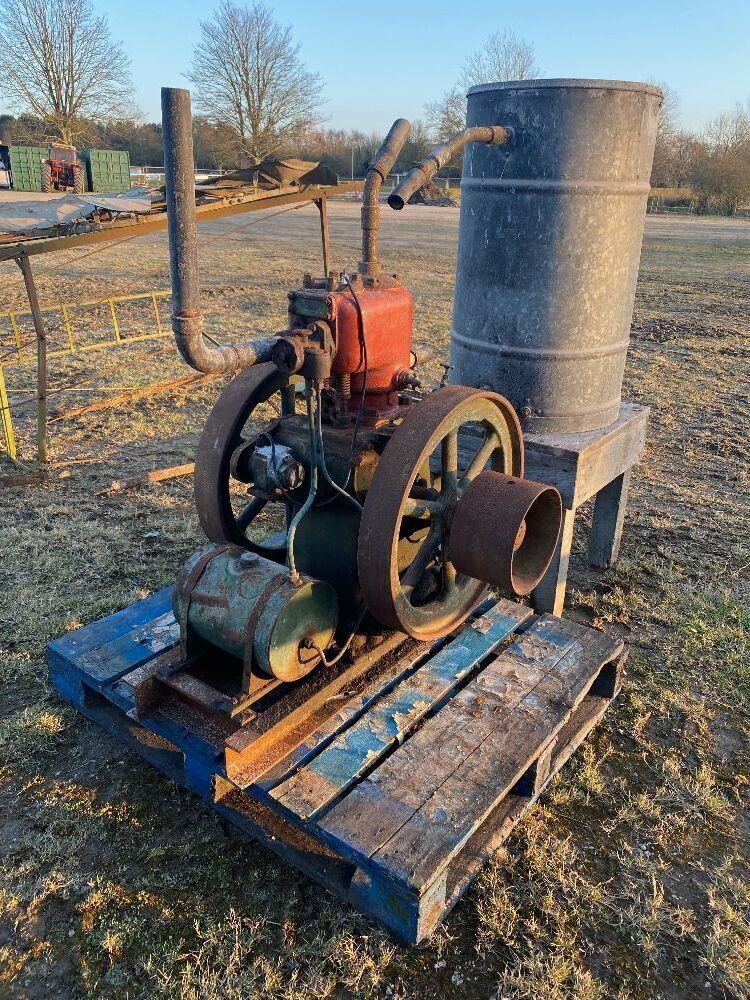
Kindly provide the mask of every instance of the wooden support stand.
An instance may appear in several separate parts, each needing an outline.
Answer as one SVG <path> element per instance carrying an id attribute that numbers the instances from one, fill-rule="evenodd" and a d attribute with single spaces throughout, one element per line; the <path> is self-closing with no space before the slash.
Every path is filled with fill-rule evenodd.
<path id="1" fill-rule="evenodd" d="M 618 557 L 631 471 L 644 450 L 649 408 L 634 404 L 622 404 L 618 420 L 606 428 L 578 434 L 530 435 L 525 436 L 527 478 L 553 485 L 560 491 L 563 505 L 563 522 L 557 549 L 547 573 L 531 597 L 536 613 L 562 614 L 564 603 L 576 510 L 591 497 L 596 497 L 589 541 L 588 560 L 591 567 L 606 568 L 614 564 Z"/>

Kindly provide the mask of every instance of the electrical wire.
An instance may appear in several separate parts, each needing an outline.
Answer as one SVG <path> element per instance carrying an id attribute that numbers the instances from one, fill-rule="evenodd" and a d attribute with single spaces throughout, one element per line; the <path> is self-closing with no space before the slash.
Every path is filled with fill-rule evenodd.
<path id="1" fill-rule="evenodd" d="M 310 469 L 310 486 L 307 499 L 291 521 L 288 531 L 287 540 L 287 558 L 292 584 L 297 585 L 300 580 L 294 557 L 294 542 L 298 525 L 314 504 L 318 482 L 318 462 L 313 403 L 314 394 L 309 381 L 306 383 L 307 395 L 306 399 L 311 458 Z"/>
<path id="2" fill-rule="evenodd" d="M 349 636 L 337 654 L 331 660 L 327 659 L 323 650 L 311 639 L 306 639 L 300 648 L 311 649 L 319 654 L 322 664 L 326 667 L 330 667 L 334 665 L 344 656 L 356 634 L 359 627 L 367 612 L 367 608 L 363 606 Z"/>
<path id="3" fill-rule="evenodd" d="M 330 486 L 348 502 L 355 507 L 360 515 L 363 509 L 361 504 L 344 488 L 334 481 L 327 468 L 325 457 L 323 433 L 322 432 L 322 414 L 321 391 L 319 383 L 316 387 L 316 428 L 318 443 L 318 452 L 320 469 Z M 347 485 L 351 475 L 351 467 L 346 480 Z"/>

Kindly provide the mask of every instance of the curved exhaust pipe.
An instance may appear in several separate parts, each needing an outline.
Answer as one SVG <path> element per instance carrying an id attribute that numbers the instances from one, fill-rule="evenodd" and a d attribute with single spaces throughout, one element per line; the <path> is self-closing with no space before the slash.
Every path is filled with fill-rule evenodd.
<path id="1" fill-rule="evenodd" d="M 401 210 L 413 194 L 431 180 L 440 168 L 450 161 L 468 143 L 477 141 L 492 145 L 504 145 L 511 142 L 513 136 L 512 129 L 497 125 L 495 126 L 482 126 L 467 128 L 458 133 L 447 142 L 435 148 L 417 164 L 391 194 L 388 199 L 389 206 L 395 210 Z"/>
<path id="2" fill-rule="evenodd" d="M 194 161 L 190 91 L 182 88 L 162 88 L 161 95 L 164 158 L 172 298 L 172 326 L 177 347 L 184 360 L 197 371 L 208 374 L 230 373 L 269 359 L 276 340 L 272 337 L 255 340 L 232 346 L 226 345 L 209 346 L 204 339 L 203 315 L 200 306 L 200 280 L 198 267 Z"/>
<path id="3" fill-rule="evenodd" d="M 361 214 L 362 242 L 362 258 L 359 264 L 359 273 L 365 277 L 375 277 L 383 271 L 378 258 L 378 244 L 380 213 L 379 200 L 380 190 L 383 182 L 392 168 L 409 134 L 410 124 L 408 120 L 401 118 L 395 121 L 378 151 L 369 165 L 364 186 Z"/>

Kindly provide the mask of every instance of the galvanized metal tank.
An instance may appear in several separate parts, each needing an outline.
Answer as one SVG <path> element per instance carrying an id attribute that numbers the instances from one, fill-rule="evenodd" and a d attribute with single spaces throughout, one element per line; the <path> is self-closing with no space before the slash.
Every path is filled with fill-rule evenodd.
<path id="1" fill-rule="evenodd" d="M 469 90 L 467 126 L 499 124 L 513 128 L 514 139 L 508 147 L 473 143 L 464 154 L 451 355 L 452 382 L 496 390 L 512 400 L 528 433 L 585 431 L 609 425 L 618 417 L 661 94 L 657 88 L 641 83 L 599 80 L 552 79 L 486 84 Z"/>

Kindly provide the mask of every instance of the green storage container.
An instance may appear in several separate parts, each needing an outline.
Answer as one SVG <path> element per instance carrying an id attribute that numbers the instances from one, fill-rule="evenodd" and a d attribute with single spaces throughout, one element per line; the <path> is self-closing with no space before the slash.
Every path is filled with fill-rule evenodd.
<path id="1" fill-rule="evenodd" d="M 41 163 L 48 158 L 50 149 L 46 147 L 15 145 L 10 145 L 9 151 L 12 185 L 13 190 L 41 192 Z"/>
<path id="2" fill-rule="evenodd" d="M 130 190 L 130 159 L 127 151 L 103 149 L 90 149 L 83 154 L 85 159 L 87 169 L 88 189 L 95 192 L 106 193 L 120 192 Z"/>

